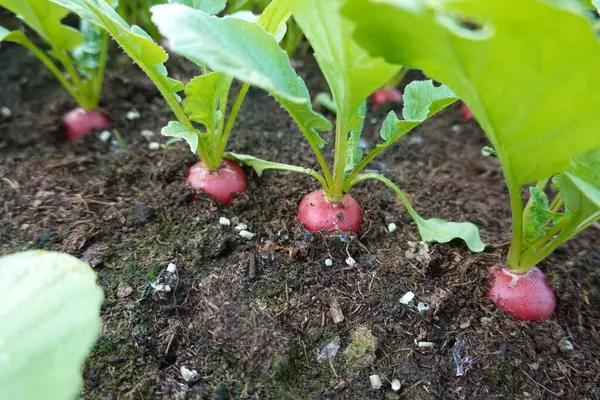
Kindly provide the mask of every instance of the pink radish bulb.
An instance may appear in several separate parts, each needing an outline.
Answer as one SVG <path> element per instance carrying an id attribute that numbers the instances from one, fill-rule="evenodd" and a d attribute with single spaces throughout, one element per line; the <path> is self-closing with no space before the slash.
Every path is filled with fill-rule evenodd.
<path id="1" fill-rule="evenodd" d="M 230 160 L 223 160 L 222 166 L 216 171 L 210 171 L 201 161 L 192 166 L 188 171 L 186 179 L 196 191 L 202 191 L 213 197 L 226 206 L 233 200 L 234 196 L 243 193 L 247 187 L 247 180 L 243 169 L 236 163 Z"/>
<path id="2" fill-rule="evenodd" d="M 400 103 L 403 98 L 402 93 L 398 90 L 394 88 L 382 88 L 375 91 L 372 96 L 373 105 L 376 106 L 383 104 L 387 102 L 391 102 Z"/>
<path id="3" fill-rule="evenodd" d="M 473 118 L 473 114 L 469 107 L 464 103 L 461 103 L 460 107 L 461 117 L 462 120 L 465 121 L 471 120 Z"/>
<path id="4" fill-rule="evenodd" d="M 556 306 L 556 298 L 553 291 L 547 284 L 543 272 L 536 267 L 532 268 L 523 274 L 518 274 L 503 268 L 492 267 L 487 270 L 491 274 L 491 278 L 487 283 L 489 290 L 484 295 L 495 302 L 497 306 L 514 316 L 517 319 L 523 321 L 536 321 L 550 318 Z"/>
<path id="5" fill-rule="evenodd" d="M 62 120 L 66 128 L 66 136 L 68 140 L 74 140 L 90 132 L 94 129 L 107 129 L 111 127 L 112 123 L 109 117 L 103 114 L 98 110 L 86 110 L 80 107 L 78 107 L 64 115 Z"/>
<path id="6" fill-rule="evenodd" d="M 305 226 L 307 230 L 312 231 L 326 230 L 331 232 L 336 231 L 346 231 L 351 230 L 357 234 L 359 230 L 361 221 L 361 213 L 359 204 L 350 195 L 346 194 L 342 202 L 338 204 L 334 204 L 327 199 L 322 189 L 311 192 L 303 198 L 298 208 L 298 221 Z"/>

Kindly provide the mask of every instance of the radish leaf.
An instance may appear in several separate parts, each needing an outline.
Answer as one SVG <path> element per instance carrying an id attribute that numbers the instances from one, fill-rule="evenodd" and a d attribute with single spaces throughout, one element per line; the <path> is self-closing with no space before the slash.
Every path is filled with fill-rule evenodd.
<path id="1" fill-rule="evenodd" d="M 227 102 L 227 97 L 232 81 L 230 77 L 220 72 L 211 72 L 211 73 L 193 78 L 187 85 L 185 89 L 186 98 L 184 102 L 184 107 L 185 111 L 191 120 L 202 124 L 206 127 L 208 133 L 215 133 L 219 135 L 218 124 L 221 123 L 224 117 L 218 108 L 221 106 L 225 107 Z"/>
<path id="2" fill-rule="evenodd" d="M 390 0 L 348 0 L 341 11 L 356 24 L 355 39 L 375 56 L 383 56 L 386 60 L 422 70 L 431 77 L 446 84 L 467 103 L 493 144 L 508 180 L 523 184 L 546 178 L 563 170 L 572 156 L 600 145 L 600 137 L 597 133 L 600 117 L 596 107 L 600 102 L 600 46 L 587 17 L 577 11 L 582 8 L 572 1 L 556 2 L 533 0 L 501 0 L 479 1 L 455 0 L 398 2 Z M 465 21 L 478 21 L 474 28 L 461 24 Z M 560 102 L 555 96 L 560 92 Z"/>
<path id="3" fill-rule="evenodd" d="M 83 385 L 81 368 L 101 330 L 100 307 L 103 301 L 102 289 L 96 284 L 96 275 L 88 264 L 69 255 L 54 252 L 34 250 L 0 257 L 0 314 L 2 322 L 0 326 L 0 399 L 37 399 L 60 400 L 77 398 Z"/>
<path id="4" fill-rule="evenodd" d="M 352 40 L 352 24 L 338 13 L 342 0 L 294 0 L 293 9 L 294 18 L 304 33 L 314 50 L 315 57 L 328 84 L 337 110 L 337 123 L 341 132 L 345 134 L 355 127 L 359 117 L 357 111 L 360 105 L 372 92 L 380 87 L 398 72 L 401 66 L 388 64 L 381 59 L 372 58 Z"/>
<path id="5" fill-rule="evenodd" d="M 200 136 L 207 136 L 205 135 L 201 135 L 195 130 L 190 129 L 181 123 L 177 121 L 170 121 L 167 126 L 162 128 L 161 133 L 163 136 L 183 139 L 188 143 L 192 152 L 195 153 L 197 152 L 199 141 Z"/>
<path id="6" fill-rule="evenodd" d="M 47 0 L 0 0 L 0 5 L 6 8 L 17 15 L 34 31 L 57 51 L 70 51 L 83 42 L 84 39 L 82 34 L 74 28 L 62 24 L 62 21 L 70 11 Z"/>
<path id="7" fill-rule="evenodd" d="M 349 172 L 361 161 L 363 154 L 362 150 L 359 147 L 359 143 L 363 128 L 364 128 L 364 120 L 366 112 L 366 102 L 363 102 L 360 106 L 357 115 L 358 119 L 356 126 L 351 130 L 350 135 L 348 141 L 348 146 L 346 150 L 346 155 L 345 172 Z"/>

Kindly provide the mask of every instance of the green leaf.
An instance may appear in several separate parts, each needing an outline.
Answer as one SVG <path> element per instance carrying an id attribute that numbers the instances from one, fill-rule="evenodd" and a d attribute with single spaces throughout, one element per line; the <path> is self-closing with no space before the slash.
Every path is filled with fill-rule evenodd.
<path id="1" fill-rule="evenodd" d="M 356 24 L 354 38 L 374 56 L 383 56 L 387 61 L 422 70 L 429 76 L 448 85 L 471 109 L 495 148 L 508 180 L 521 185 L 546 178 L 565 169 L 570 157 L 600 145 L 600 137 L 597 133 L 600 117 L 596 106 L 600 103 L 600 45 L 591 27 L 589 19 L 578 11 L 582 8 L 574 1 L 510 0 L 473 1 L 469 0 L 443 0 L 437 1 L 415 0 L 404 2 L 389 0 L 348 0 L 341 12 Z M 474 29 L 461 24 L 464 20 L 477 22 Z"/>
<path id="2" fill-rule="evenodd" d="M 332 98 L 330 94 L 326 92 L 320 92 L 315 96 L 314 101 L 314 103 L 319 104 L 329 111 L 334 114 L 337 114 L 337 111 L 335 103 Z"/>
<path id="3" fill-rule="evenodd" d="M 201 135 L 196 131 L 188 128 L 180 122 L 176 121 L 170 121 L 167 126 L 162 128 L 161 132 L 162 136 L 178 138 L 185 140 L 189 145 L 192 152 L 195 153 L 197 152 L 199 140 Z"/>
<path id="4" fill-rule="evenodd" d="M 553 225 L 559 223 L 562 219 L 566 217 L 564 213 L 555 213 L 550 210 L 548 198 L 542 189 L 537 187 L 530 187 L 530 199 L 526 208 L 523 214 L 523 236 L 524 246 L 536 250 L 533 243 L 547 233 Z"/>
<path id="5" fill-rule="evenodd" d="M 351 130 L 346 151 L 346 155 L 345 170 L 346 173 L 350 171 L 361 161 L 363 154 L 362 150 L 358 147 L 363 128 L 364 128 L 364 120 L 366 112 L 366 102 L 363 102 L 360 106 L 357 114 L 358 118 L 358 121 L 355 127 Z"/>
<path id="6" fill-rule="evenodd" d="M 153 20 L 161 32 L 169 41 L 171 49 L 199 65 L 207 65 L 211 70 L 221 72 L 240 80 L 259 87 L 269 92 L 290 114 L 297 121 L 301 121 L 307 128 L 312 130 L 313 138 L 321 144 L 325 143 L 314 130 L 328 131 L 332 125 L 323 116 L 313 111 L 308 91 L 302 79 L 296 75 L 285 52 L 280 48 L 274 37 L 257 24 L 234 18 L 219 18 L 179 5 L 157 5 L 152 8 Z"/>
<path id="7" fill-rule="evenodd" d="M 84 42 L 72 50 L 72 55 L 77 64 L 77 71 L 87 78 L 92 78 L 94 75 L 96 70 L 99 66 L 100 53 L 102 49 L 104 35 L 102 31 L 101 31 L 88 21 L 82 19 L 80 22 L 80 31 L 84 38 Z"/>
<path id="8" fill-rule="evenodd" d="M 573 213 L 579 212 L 582 220 L 587 218 L 591 215 L 596 214 L 600 208 L 600 149 L 596 149 L 574 157 L 570 161 L 568 170 L 559 176 L 558 185 L 563 195 L 565 206 Z"/>
<path id="9" fill-rule="evenodd" d="M 399 120 L 393 111 L 389 113 L 381 127 L 380 136 L 385 142 L 377 147 L 388 147 L 401 137 L 426 120 L 457 100 L 457 96 L 446 86 L 434 86 L 431 80 L 425 81 L 413 81 L 406 87 L 403 97 L 403 111 L 402 109 L 403 120 Z"/>
<path id="10" fill-rule="evenodd" d="M 458 238 L 462 239 L 470 250 L 474 252 L 481 252 L 485 249 L 485 245 L 482 241 L 477 226 L 469 222 L 449 222 L 438 218 L 424 219 L 417 214 L 416 216 L 411 214 L 417 225 L 422 240 L 428 242 L 433 242 L 446 243 Z"/>
<path id="11" fill-rule="evenodd" d="M 287 31 L 287 27 L 286 23 L 291 16 L 292 12 L 291 8 L 292 4 L 292 0 L 272 0 L 261 14 L 257 22 L 261 26 L 268 32 L 276 37 L 277 42 L 281 42 Z"/>
<path id="12" fill-rule="evenodd" d="M 183 89 L 183 83 L 167 77 L 167 71 L 163 64 L 168 58 L 167 54 L 160 46 L 153 42 L 149 35 L 142 29 L 136 26 L 131 27 L 103 0 L 50 0 L 61 5 L 77 14 L 82 18 L 107 31 L 128 55 L 133 59 L 155 84 L 167 100 L 173 99 L 178 102 L 179 98 L 174 94 Z"/>
<path id="13" fill-rule="evenodd" d="M 181 4 L 195 9 L 200 10 L 210 15 L 215 15 L 219 13 L 224 10 L 226 6 L 227 0 L 167 0 L 171 4 Z"/>
<path id="14" fill-rule="evenodd" d="M 381 59 L 372 58 L 352 40 L 352 24 L 338 13 L 343 0 L 294 0 L 293 11 L 294 18 L 306 36 L 314 50 L 315 56 L 331 90 L 338 113 L 338 121 L 341 131 L 345 133 L 350 131 L 356 124 L 356 112 L 363 101 L 375 90 L 384 84 L 398 72 L 401 66 L 388 64 Z"/>
<path id="15" fill-rule="evenodd" d="M 101 330 L 100 307 L 103 301 L 103 292 L 96 283 L 96 275 L 88 264 L 66 254 L 35 250 L 0 257 L 0 378 L 0 399 L 32 399 L 61 400 L 77 398 L 83 385 L 81 368 Z"/>
<path id="16" fill-rule="evenodd" d="M 187 85 L 185 89 L 186 98 L 184 104 L 184 108 L 186 113 L 192 121 L 200 123 L 204 125 L 209 133 L 218 134 L 217 129 L 218 124 L 224 117 L 219 110 L 219 106 L 226 104 L 230 86 L 232 82 L 231 78 L 224 74 L 219 72 L 211 72 L 211 73 L 193 78 Z"/>
<path id="17" fill-rule="evenodd" d="M 83 37 L 81 33 L 73 28 L 62 24 L 62 19 L 68 14 L 68 10 L 47 0 L 0 0 L 0 6 L 4 7 L 16 14 L 33 30 L 42 38 L 55 49 L 61 51 L 70 51 L 83 42 Z"/>

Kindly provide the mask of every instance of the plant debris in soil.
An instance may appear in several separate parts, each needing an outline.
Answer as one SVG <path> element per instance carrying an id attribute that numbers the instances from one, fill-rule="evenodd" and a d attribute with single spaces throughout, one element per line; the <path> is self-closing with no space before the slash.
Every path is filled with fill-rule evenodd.
<path id="1" fill-rule="evenodd" d="M 59 140 L 56 121 L 73 103 L 37 62 L 18 47 L 6 45 L 0 66 L 0 106 L 11 109 L 11 117 L 0 117 L 0 252 L 4 254 L 29 248 L 61 250 L 85 259 L 94 267 L 107 298 L 102 310 L 104 329 L 84 369 L 85 385 L 82 399 L 231 398 L 364 398 L 452 399 L 529 398 L 599 399 L 600 395 L 600 277 L 600 235 L 594 226 L 561 248 L 541 266 L 560 299 L 553 319 L 538 323 L 519 323 L 483 298 L 486 269 L 505 260 L 510 231 L 509 198 L 496 160 L 480 156 L 486 141 L 475 121 L 461 122 L 459 106 L 453 106 L 414 131 L 370 167 L 384 173 L 408 193 L 416 209 L 425 216 L 475 222 L 490 245 L 483 254 L 471 254 L 462 243 L 420 245 L 417 229 L 391 191 L 376 182 L 359 185 L 352 194 L 363 207 L 363 227 L 359 236 L 309 233 L 296 223 L 296 209 L 301 197 L 317 187 L 311 179 L 287 173 L 267 172 L 260 179 L 249 170 L 249 189 L 226 208 L 201 195 L 192 202 L 183 177 L 195 160 L 183 142 L 158 150 L 147 141 L 164 142 L 158 132 L 171 117 L 159 94 L 135 67 L 116 55 L 105 86 L 102 105 L 135 155 L 129 156 L 115 140 L 100 141 L 98 132 L 72 144 Z M 230 146 L 232 151 L 304 166 L 316 166 L 308 146 L 283 110 L 263 92 L 252 88 L 243 107 Z M 309 54 L 297 63 L 313 94 L 325 89 L 325 84 Z M 364 142 L 373 145 L 388 106 L 373 108 L 366 120 Z M 186 80 L 194 69 L 175 56 L 167 66 L 177 79 Z M 337 340 L 339 349 L 318 360 L 322 347 Z M 242 237 L 235 227 L 241 223 L 256 237 Z M 405 305 L 399 301 L 410 290 L 415 297 Z M 377 375 L 382 388 L 373 390 L 371 377 Z M 126 118 L 134 110 L 140 118 Z"/>

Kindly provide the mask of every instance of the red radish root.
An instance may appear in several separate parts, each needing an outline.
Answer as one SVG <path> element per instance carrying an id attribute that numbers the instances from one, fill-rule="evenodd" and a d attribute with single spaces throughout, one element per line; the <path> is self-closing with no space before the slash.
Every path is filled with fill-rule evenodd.
<path id="1" fill-rule="evenodd" d="M 462 120 L 465 121 L 471 120 L 473 118 L 473 114 L 469 107 L 464 103 L 461 103 L 460 107 L 461 117 Z"/>
<path id="2" fill-rule="evenodd" d="M 323 189 L 312 192 L 305 196 L 298 207 L 298 221 L 305 226 L 307 230 L 312 231 L 327 230 L 331 232 L 336 231 L 346 231 L 351 230 L 357 234 L 359 230 L 361 221 L 361 213 L 359 204 L 350 195 L 346 194 L 343 200 L 340 204 L 334 204 L 329 201 L 325 195 Z"/>
<path id="3" fill-rule="evenodd" d="M 66 128 L 66 136 L 68 140 L 74 140 L 90 132 L 94 129 L 107 129 L 111 127 L 112 123 L 109 117 L 108 117 L 97 110 L 86 110 L 80 107 L 78 107 L 64 115 L 62 120 Z"/>
<path id="4" fill-rule="evenodd" d="M 487 283 L 489 288 L 485 296 L 494 301 L 499 307 L 515 317 L 516 319 L 524 321 L 535 321 L 549 318 L 554 311 L 556 304 L 556 298 L 553 291 L 547 284 L 543 272 L 536 267 L 532 268 L 524 274 L 517 274 L 503 268 L 493 267 L 488 270 L 492 277 Z"/>
<path id="5" fill-rule="evenodd" d="M 247 180 L 243 169 L 236 163 L 230 160 L 223 160 L 221 168 L 216 171 L 211 171 L 205 166 L 203 162 L 198 162 L 189 169 L 187 174 L 186 179 L 195 190 L 204 192 L 213 197 L 226 206 L 233 200 L 234 196 L 243 193 L 247 187 Z"/>
<path id="6" fill-rule="evenodd" d="M 383 104 L 387 102 L 393 102 L 398 103 L 402 102 L 403 97 L 401 92 L 398 89 L 382 88 L 375 91 L 372 96 L 373 105 L 376 106 Z"/>

